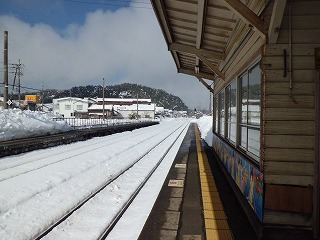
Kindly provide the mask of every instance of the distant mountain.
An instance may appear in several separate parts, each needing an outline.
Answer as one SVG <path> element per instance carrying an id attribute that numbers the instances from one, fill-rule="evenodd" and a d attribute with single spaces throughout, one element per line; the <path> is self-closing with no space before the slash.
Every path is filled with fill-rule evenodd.
<path id="1" fill-rule="evenodd" d="M 158 106 L 164 107 L 165 109 L 184 110 L 188 110 L 188 108 L 182 100 L 178 97 L 168 93 L 165 91 L 160 89 L 156 89 L 136 84 L 124 83 L 123 84 L 108 86 L 105 87 L 105 98 L 149 98 Z M 87 85 L 87 86 L 72 87 L 71 89 L 67 90 L 44 90 L 43 93 L 44 99 L 44 103 L 52 102 L 53 98 L 71 97 L 76 97 L 83 98 L 87 97 L 92 98 L 102 98 L 102 86 Z"/>

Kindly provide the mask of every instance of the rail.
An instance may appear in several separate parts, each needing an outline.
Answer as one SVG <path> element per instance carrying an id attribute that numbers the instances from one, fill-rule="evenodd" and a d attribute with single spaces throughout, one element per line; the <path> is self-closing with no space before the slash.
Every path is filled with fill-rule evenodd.
<path id="1" fill-rule="evenodd" d="M 57 221 L 51 224 L 47 229 L 40 233 L 35 238 L 36 240 L 40 240 L 48 234 L 55 228 L 61 224 L 65 221 L 74 213 L 81 208 L 92 199 L 94 198 L 108 186 L 113 183 L 121 176 L 125 173 L 129 171 L 135 171 L 134 168 L 138 162 L 144 161 L 150 162 L 147 156 L 152 152 L 158 154 L 156 150 L 157 148 L 161 148 L 161 144 L 167 141 L 170 136 L 173 136 L 174 140 L 170 143 L 168 147 L 155 164 L 149 171 L 140 184 L 137 188 L 133 190 L 132 194 L 123 206 L 119 209 L 117 213 L 105 229 L 100 233 L 99 240 L 106 239 L 108 235 L 112 230 L 121 217 L 131 204 L 140 191 L 150 178 L 155 171 L 159 166 L 165 157 L 173 147 L 178 140 L 182 135 L 183 131 L 188 127 L 188 124 L 183 124 L 163 139 L 152 146 L 148 149 L 139 157 L 131 164 L 103 184 L 100 188 L 93 192 L 79 203 L 78 205 L 69 210 L 69 212 L 63 216 Z M 179 133 L 176 135 L 174 134 Z"/>

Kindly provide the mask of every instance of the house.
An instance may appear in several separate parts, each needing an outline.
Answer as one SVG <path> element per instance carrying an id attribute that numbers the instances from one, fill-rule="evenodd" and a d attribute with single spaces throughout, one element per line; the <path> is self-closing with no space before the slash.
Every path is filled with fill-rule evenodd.
<path id="1" fill-rule="evenodd" d="M 71 97 L 64 97 L 66 98 L 53 99 L 53 106 L 54 104 L 53 110 L 54 114 L 58 114 L 61 115 L 66 118 L 87 118 L 88 116 L 88 109 L 95 101 L 91 99 L 85 98 L 86 99 Z"/>
<path id="2" fill-rule="evenodd" d="M 130 118 L 138 115 L 139 118 L 149 118 L 154 119 L 155 115 L 155 104 L 151 103 L 151 99 L 143 99 L 121 98 L 104 98 L 104 102 L 102 98 L 97 98 L 95 104 L 88 108 L 88 114 L 91 116 L 96 116 L 101 117 L 104 113 L 106 118 Z"/>

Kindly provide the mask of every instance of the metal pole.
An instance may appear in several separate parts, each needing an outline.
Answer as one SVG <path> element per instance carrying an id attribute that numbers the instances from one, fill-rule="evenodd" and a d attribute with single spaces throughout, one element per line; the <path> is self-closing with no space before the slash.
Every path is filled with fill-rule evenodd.
<path id="1" fill-rule="evenodd" d="M 8 102 L 7 104 L 8 98 L 8 31 L 4 31 L 4 102 L 3 102 L 5 110 L 6 109 L 8 109 Z"/>
<path id="2" fill-rule="evenodd" d="M 20 82 L 21 70 L 21 65 L 20 60 L 19 58 L 18 67 L 18 95 L 19 109 L 21 108 L 20 101 L 21 103 L 21 95 L 20 84 L 21 86 Z"/>
<path id="3" fill-rule="evenodd" d="M 103 95 L 103 119 L 105 119 L 105 99 L 104 101 L 105 95 L 104 93 L 105 89 L 105 81 L 103 77 L 103 87 L 102 91 Z"/>
<path id="4" fill-rule="evenodd" d="M 138 115 L 139 117 L 138 110 L 138 93 L 137 96 L 137 121 L 138 119 Z"/>

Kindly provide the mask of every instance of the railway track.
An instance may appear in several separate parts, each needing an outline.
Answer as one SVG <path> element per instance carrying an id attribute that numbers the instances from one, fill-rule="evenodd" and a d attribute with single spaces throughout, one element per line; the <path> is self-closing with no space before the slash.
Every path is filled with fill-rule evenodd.
<path id="1" fill-rule="evenodd" d="M 75 147 L 69 147 L 65 149 L 67 150 L 61 149 L 57 154 L 57 149 L 53 148 L 49 150 L 44 152 L 40 152 L 35 156 L 30 157 L 22 156 L 16 156 L 14 161 L 9 160 L 7 163 L 0 166 L 0 182 L 10 178 L 46 167 L 50 165 L 56 164 L 67 159 L 71 157 L 78 156 L 85 153 L 92 152 L 98 149 L 106 146 L 115 145 L 121 141 L 130 139 L 145 134 L 146 131 L 151 131 L 147 129 L 143 130 L 143 128 L 138 134 L 118 135 L 114 135 L 105 141 L 101 142 L 92 142 L 88 143 L 83 142 L 82 144 L 72 145 Z M 55 158 L 50 161 L 44 161 L 44 159 L 49 159 L 54 156 L 55 157 L 59 156 L 60 154 L 62 158 Z M 2 159 L 3 162 L 6 159 Z M 157 134 L 156 132 L 153 134 Z"/>
<path id="2" fill-rule="evenodd" d="M 93 222 L 95 223 L 94 229 L 94 233 L 90 233 L 91 239 L 105 239 L 125 211 L 146 183 L 152 174 L 157 168 L 185 129 L 189 124 L 185 121 L 173 131 L 161 129 L 156 132 L 149 132 L 148 136 L 142 141 L 137 142 L 137 144 L 144 144 L 144 151 L 134 154 L 134 145 L 130 147 L 125 151 L 121 150 L 119 154 L 126 155 L 135 155 L 134 160 L 130 160 L 130 164 L 124 164 L 122 170 L 110 175 L 108 179 L 94 188 L 83 198 L 75 204 L 66 204 L 63 215 L 53 217 L 49 224 L 42 226 L 36 230 L 34 234 L 28 235 L 27 239 L 62 239 L 68 239 L 72 236 L 62 236 L 77 231 L 80 237 L 82 235 L 81 230 L 83 226 L 87 226 Z M 30 197 L 14 204 L 17 206 L 14 211 L 19 211 L 19 207 L 24 205 L 28 206 L 30 204 Z M 55 194 L 54 189 L 41 189 L 36 195 L 51 195 Z M 112 143 L 121 145 L 122 138 L 115 136 L 112 140 L 104 144 L 111 145 Z M 60 185 L 67 185 L 66 188 L 76 188 L 67 183 L 71 179 L 64 179 Z M 6 209 L 0 209 L 0 214 L 9 214 L 10 208 Z M 94 169 L 89 169 L 94 171 L 105 163 L 97 163 Z M 78 174 L 80 178 L 87 178 L 84 172 Z M 93 215 L 97 217 L 102 216 L 103 219 L 92 220 Z M 139 169 L 143 169 L 144 174 L 137 174 Z M 118 189 L 131 191 L 124 194 Z M 46 207 L 39 207 L 39 211 L 45 211 Z M 130 187 L 124 185 L 124 181 L 130 183 Z M 146 132 L 141 131 L 139 135 L 146 135 Z M 76 192 L 69 191 L 69 194 L 76 195 Z M 43 166 L 43 168 L 52 168 L 54 166 Z M 23 176 L 17 176 L 12 179 L 22 178 Z M 70 229 L 73 225 L 77 230 Z M 3 181 L 11 181 L 11 178 Z M 35 170 L 39 172 L 42 168 Z M 110 211 L 111 204 L 114 205 Z M 22 222 L 16 224 L 21 226 Z M 36 220 L 42 217 L 35 217 Z M 110 198 L 110 194 L 115 196 Z M 36 200 L 32 196 L 31 200 Z M 54 203 L 49 204 L 53 207 Z M 86 236 L 82 239 L 88 239 Z M 33 173 L 29 172 L 25 175 Z M 0 183 L 0 191 L 1 189 L 1 181 Z M 39 159 L 34 162 L 39 162 Z M 158 137 L 151 137 L 156 135 Z M 0 226 L 2 228 L 7 226 Z M 13 239 L 11 237 L 6 239 Z"/>
<path id="3" fill-rule="evenodd" d="M 0 157 L 10 156 L 34 150 L 47 148 L 55 146 L 64 144 L 68 144 L 74 142 L 87 140 L 93 137 L 100 136 L 104 136 L 125 131 L 131 131 L 135 129 L 141 128 L 158 124 L 158 122 L 150 121 L 151 122 L 142 122 L 114 125 L 105 127 L 84 129 L 73 130 L 68 132 L 50 135 L 27 138 L 18 139 L 0 142 Z"/>
<path id="4" fill-rule="evenodd" d="M 101 195 L 109 193 L 107 187 L 119 186 L 123 182 L 133 181 L 131 176 L 136 172 L 136 168 L 139 168 L 147 163 L 148 160 L 158 154 L 156 149 L 165 148 L 166 150 L 155 163 L 151 164 L 148 169 L 148 173 L 140 178 L 135 185 L 136 186 L 131 192 L 128 198 L 122 203 L 120 208 L 117 209 L 117 213 L 109 219 L 106 226 L 96 239 L 106 239 L 107 237 L 124 213 L 158 167 L 167 154 L 178 139 L 187 125 L 183 125 L 173 133 L 169 135 L 167 139 L 163 139 L 160 143 L 151 149 L 124 170 L 120 172 L 95 192 L 93 193 L 68 213 L 38 236 L 35 239 L 56 239 L 57 237 L 61 237 L 61 233 L 65 232 L 65 226 L 72 225 L 84 219 L 86 215 L 91 215 L 86 211 L 92 211 L 92 209 L 88 210 L 87 203 L 95 201 L 96 203 Z M 71 217 L 77 210 L 79 212 L 76 217 Z M 95 207 L 100 209 L 104 207 L 99 204 Z M 57 232 L 50 235 L 52 231 L 56 231 Z M 171 138 L 175 138 L 173 142 Z M 130 176 L 130 177 L 123 175 L 125 174 Z M 100 203 L 105 206 L 105 203 Z M 87 222 L 83 225 L 89 224 Z"/>

